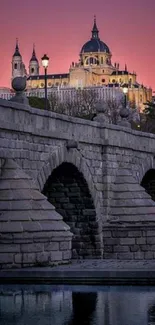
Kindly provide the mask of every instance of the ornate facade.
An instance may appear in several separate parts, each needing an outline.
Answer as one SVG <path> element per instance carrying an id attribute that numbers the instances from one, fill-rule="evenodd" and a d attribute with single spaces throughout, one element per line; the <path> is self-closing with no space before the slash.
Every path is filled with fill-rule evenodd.
<path id="1" fill-rule="evenodd" d="M 96 22 L 96 18 L 94 18 L 94 23 L 92 31 L 91 39 L 82 46 L 80 53 L 79 62 L 77 63 L 72 62 L 68 73 L 58 74 L 48 74 L 47 79 L 47 84 L 48 88 L 57 87 L 74 87 L 78 88 L 89 87 L 113 87 L 123 89 L 124 86 L 128 88 L 128 98 L 133 106 L 137 107 L 141 112 L 144 108 L 144 103 L 152 100 L 152 90 L 138 83 L 136 73 L 129 72 L 126 65 L 125 66 L 124 70 L 119 70 L 119 63 L 112 64 L 112 54 L 108 46 L 104 42 L 100 40 L 99 33 Z M 19 51 L 18 42 L 17 42 L 12 61 L 12 77 L 26 75 L 27 77 L 27 90 L 38 89 L 44 88 L 44 75 L 39 75 L 39 63 L 35 52 L 35 48 L 33 46 L 33 50 L 29 65 L 29 71 L 27 75 L 25 68 L 21 55 Z"/>

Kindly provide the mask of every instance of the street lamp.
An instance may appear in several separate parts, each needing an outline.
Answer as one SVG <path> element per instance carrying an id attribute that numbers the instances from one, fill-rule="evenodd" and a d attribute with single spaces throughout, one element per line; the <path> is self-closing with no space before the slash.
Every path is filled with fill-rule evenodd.
<path id="1" fill-rule="evenodd" d="M 127 85 L 124 85 L 123 90 L 123 92 L 125 96 L 125 109 L 127 105 L 127 97 L 128 89 Z"/>
<path id="2" fill-rule="evenodd" d="M 41 59 L 42 61 L 42 65 L 44 69 L 45 75 L 45 109 L 48 109 L 47 104 L 47 70 L 49 61 L 49 57 L 45 54 L 44 55 Z"/>

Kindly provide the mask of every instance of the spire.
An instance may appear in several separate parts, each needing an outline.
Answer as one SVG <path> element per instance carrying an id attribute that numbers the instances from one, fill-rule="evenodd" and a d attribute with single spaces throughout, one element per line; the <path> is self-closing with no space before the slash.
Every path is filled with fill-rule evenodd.
<path id="1" fill-rule="evenodd" d="M 35 44 L 33 44 L 33 47 L 32 56 L 30 60 L 31 61 L 37 61 L 38 63 L 38 60 L 36 56 L 35 48 Z"/>
<path id="2" fill-rule="evenodd" d="M 13 56 L 17 56 L 21 57 L 21 55 L 19 51 L 18 38 L 16 38 L 16 42 L 15 51 Z"/>
<path id="3" fill-rule="evenodd" d="M 99 32 L 99 31 L 97 27 L 96 20 L 96 16 L 94 16 L 94 23 L 92 31 L 92 39 L 99 39 L 99 34 L 98 36 Z"/>

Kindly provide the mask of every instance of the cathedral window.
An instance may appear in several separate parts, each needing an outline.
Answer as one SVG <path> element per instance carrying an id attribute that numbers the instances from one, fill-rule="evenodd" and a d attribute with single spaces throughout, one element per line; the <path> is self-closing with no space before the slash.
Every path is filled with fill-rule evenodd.
<path id="1" fill-rule="evenodd" d="M 14 69 L 17 69 L 17 63 L 14 64 Z"/>
<path id="2" fill-rule="evenodd" d="M 143 100 L 142 99 L 142 95 L 140 95 L 140 102 L 141 104 Z"/>
<path id="3" fill-rule="evenodd" d="M 97 64 L 97 59 L 93 57 L 91 57 L 86 60 L 86 65 L 90 65 Z"/>
<path id="4" fill-rule="evenodd" d="M 34 73 L 34 68 L 31 68 L 31 73 Z"/>

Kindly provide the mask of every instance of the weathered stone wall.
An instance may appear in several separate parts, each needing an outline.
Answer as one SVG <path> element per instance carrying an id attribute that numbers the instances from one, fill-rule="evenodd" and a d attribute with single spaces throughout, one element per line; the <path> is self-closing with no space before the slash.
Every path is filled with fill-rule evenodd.
<path id="1" fill-rule="evenodd" d="M 127 191 L 129 184 L 131 185 L 130 192 L 137 186 L 136 191 L 140 191 L 140 184 L 146 172 L 151 168 L 155 168 L 154 158 L 155 136 L 117 126 L 108 125 L 104 126 L 99 123 L 65 116 L 50 112 L 32 108 L 31 107 L 0 100 L 0 168 L 6 158 L 12 158 L 20 165 L 23 170 L 35 180 L 40 191 L 42 191 L 53 170 L 64 162 L 72 163 L 82 174 L 88 186 L 93 202 L 96 213 L 95 219 L 98 226 L 101 246 L 105 258 L 109 254 L 114 258 L 118 258 L 117 246 L 125 247 L 132 258 L 136 257 L 135 253 L 141 251 L 141 246 L 134 252 L 128 243 L 128 248 L 123 244 L 121 231 L 118 228 L 117 239 L 118 243 L 114 244 L 115 240 L 110 221 L 116 219 L 118 220 L 117 227 L 121 221 L 121 225 L 127 230 L 124 240 L 130 238 L 130 233 L 135 226 L 137 231 L 144 236 L 146 232 L 145 242 L 147 246 L 148 228 L 142 228 L 142 223 L 148 226 L 152 217 L 152 223 L 151 228 L 155 227 L 155 210 L 154 206 L 150 207 L 152 203 L 147 202 L 148 198 L 141 197 L 141 202 L 137 201 L 138 198 L 130 202 L 130 211 L 128 208 L 129 197 L 122 207 L 115 198 L 114 186 L 117 186 L 117 192 L 121 187 L 121 194 Z M 119 170 L 126 171 L 130 171 L 132 178 L 131 182 L 129 177 L 124 182 L 122 174 L 121 180 L 116 178 Z M 134 222 L 136 214 L 135 211 L 139 211 L 139 218 L 141 218 L 141 210 L 145 215 L 145 219 L 142 215 L 142 222 L 137 225 Z M 78 143 L 78 147 L 68 148 L 67 144 L 71 139 Z M 101 236 L 102 230 L 107 232 L 109 226 L 109 233 L 111 237 Z M 138 245 L 136 234 L 132 238 L 134 243 L 131 245 Z M 126 218 L 131 220 L 132 225 L 123 222 Z M 148 258 L 153 254 L 144 254 L 144 258 Z M 147 208 L 147 205 L 151 210 L 150 218 Z M 148 246 L 148 252 L 154 250 Z M 114 214 L 114 210 L 117 211 L 117 218 Z M 112 245 L 109 244 L 109 239 L 111 239 Z M 108 249 L 112 251 L 107 252 Z"/>
<path id="2" fill-rule="evenodd" d="M 129 224 L 125 226 L 123 225 L 111 225 L 107 224 L 109 225 L 104 225 L 103 236 L 104 249 L 103 258 L 108 259 L 132 260 L 133 259 L 139 260 L 146 259 L 146 260 L 155 259 L 155 227 L 147 225 L 148 224 L 142 225 L 136 225 L 132 226 Z"/>

